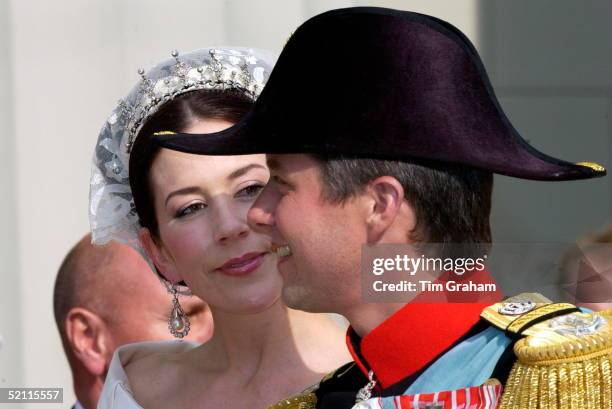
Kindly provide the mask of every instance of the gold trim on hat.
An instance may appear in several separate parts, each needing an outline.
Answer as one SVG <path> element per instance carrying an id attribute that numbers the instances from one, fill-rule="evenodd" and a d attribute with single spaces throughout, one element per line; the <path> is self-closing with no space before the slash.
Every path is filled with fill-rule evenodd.
<path id="1" fill-rule="evenodd" d="M 574 163 L 577 165 L 587 167 L 597 172 L 605 172 L 606 170 L 603 166 L 595 162 L 590 162 L 586 161 L 584 162 L 580 162 Z"/>

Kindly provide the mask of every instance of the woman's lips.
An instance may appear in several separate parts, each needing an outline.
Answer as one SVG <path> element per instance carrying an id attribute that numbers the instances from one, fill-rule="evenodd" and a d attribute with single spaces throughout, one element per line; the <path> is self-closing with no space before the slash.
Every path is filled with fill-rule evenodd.
<path id="1" fill-rule="evenodd" d="M 258 268 L 262 264 L 264 256 L 268 253 L 249 253 L 237 258 L 232 259 L 228 261 L 220 267 L 216 269 L 225 274 L 233 276 L 239 276 L 246 275 L 252 272 Z"/>

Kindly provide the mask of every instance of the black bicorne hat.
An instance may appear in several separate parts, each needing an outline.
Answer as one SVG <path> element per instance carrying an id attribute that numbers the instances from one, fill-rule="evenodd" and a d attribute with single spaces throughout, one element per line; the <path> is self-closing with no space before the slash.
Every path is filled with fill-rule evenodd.
<path id="1" fill-rule="evenodd" d="M 606 175 L 603 166 L 587 162 L 575 164 L 551 157 L 530 146 L 513 127 L 499 105 L 478 53 L 466 36 L 451 24 L 436 18 L 411 12 L 362 7 L 335 10 L 313 17 L 298 28 L 284 47 L 265 87 L 250 113 L 238 124 L 222 132 L 204 135 L 182 134 L 152 136 L 161 146 L 184 152 L 215 155 L 262 153 L 316 153 L 410 161 L 438 161 L 467 165 L 514 177 L 539 180 L 572 180 Z"/>

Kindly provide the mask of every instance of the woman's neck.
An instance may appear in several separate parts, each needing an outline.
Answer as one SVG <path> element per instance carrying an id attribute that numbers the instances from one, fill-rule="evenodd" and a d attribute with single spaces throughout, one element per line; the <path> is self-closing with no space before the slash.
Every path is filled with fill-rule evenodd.
<path id="1" fill-rule="evenodd" d="M 323 374 L 334 368 L 337 363 L 330 363 L 327 356 L 336 357 L 338 366 L 350 359 L 343 341 L 344 331 L 324 314 L 310 314 L 288 308 L 279 300 L 265 310 L 255 314 L 233 314 L 217 310 L 211 306 L 214 323 L 214 335 L 205 347 L 206 368 L 226 373 L 235 372 L 243 374 L 247 380 L 253 378 L 258 374 L 271 372 L 276 373 L 279 368 L 302 367 L 309 372 Z M 317 338 L 319 334 L 324 335 L 326 339 Z M 321 356 L 322 350 L 327 353 Z"/>
<path id="2" fill-rule="evenodd" d="M 239 314 L 222 311 L 211 307 L 214 325 L 214 332 L 213 336 L 206 345 L 207 362 L 213 365 L 215 369 L 231 371 L 238 369 L 254 373 L 261 369 L 261 365 L 273 365 L 275 357 L 289 357 L 297 355 L 289 350 L 292 346 L 291 323 L 291 312 L 278 299 L 273 305 L 260 312 L 252 314 Z"/>

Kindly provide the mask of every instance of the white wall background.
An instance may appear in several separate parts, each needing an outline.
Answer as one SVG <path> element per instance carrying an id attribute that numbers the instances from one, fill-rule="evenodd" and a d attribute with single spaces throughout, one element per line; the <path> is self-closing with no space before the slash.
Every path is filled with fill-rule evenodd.
<path id="1" fill-rule="evenodd" d="M 610 52 L 612 19 L 612 3 L 598 0 L 574 1 L 483 0 L 479 9 L 480 16 L 481 50 L 501 104 L 519 132 L 537 148 L 549 154 L 570 161 L 595 161 L 604 165 L 608 170 L 612 169 L 612 134 L 610 116 L 612 105 L 612 53 Z M 500 176 L 496 178 L 493 215 L 494 239 L 500 241 L 573 242 L 576 238 L 600 229 L 612 221 L 612 176 L 593 180 L 559 183 L 547 183 L 524 181 Z"/>
<path id="2" fill-rule="evenodd" d="M 211 45 L 242 45 L 279 50 L 293 30 L 308 17 L 328 9 L 354 5 L 379 5 L 422 12 L 446 19 L 464 31 L 482 52 L 495 84 L 500 86 L 500 99 L 518 128 L 538 147 L 570 160 L 597 160 L 611 167 L 610 120 L 611 56 L 604 40 L 610 26 L 611 5 L 603 2 L 543 1 L 437 1 L 307 1 L 185 0 L 179 1 L 143 0 L 61 0 L 0 0 L 0 234 L 0 333 L 3 339 L 0 349 L 0 386 L 65 387 L 65 408 L 72 402 L 71 380 L 53 320 L 51 297 L 56 270 L 67 250 L 88 230 L 87 203 L 90 158 L 99 128 L 120 97 L 138 80 L 137 68 L 151 66 L 175 48 L 184 51 Z M 612 200 L 610 177 L 598 181 L 562 184 L 523 183 L 499 177 L 494 212 L 496 237 L 510 240 L 544 240 L 557 237 L 570 240 L 609 219 Z"/>

